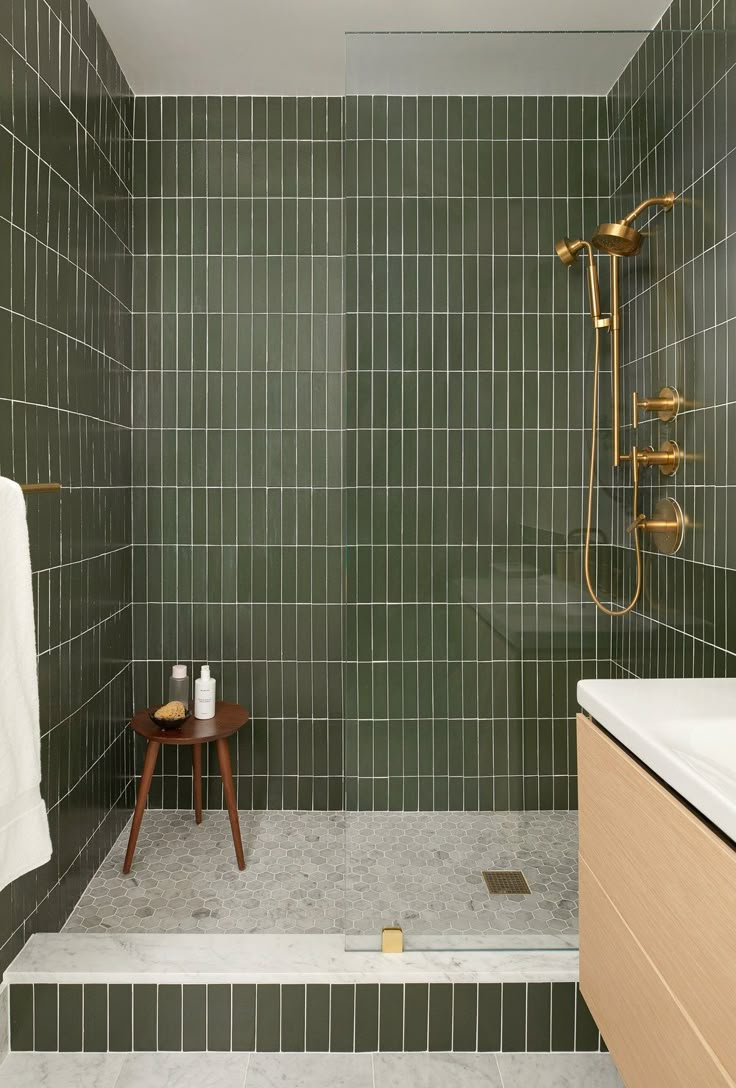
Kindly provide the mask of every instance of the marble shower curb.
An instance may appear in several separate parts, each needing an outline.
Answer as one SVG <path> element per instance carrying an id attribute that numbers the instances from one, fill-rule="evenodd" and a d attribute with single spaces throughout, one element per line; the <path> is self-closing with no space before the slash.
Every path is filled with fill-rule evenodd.
<path id="1" fill-rule="evenodd" d="M 346 951 L 341 935 L 90 935 L 34 934 L 5 975 L 10 990 L 10 1044 L 13 1051 L 73 1052 L 230 1051 L 297 1052 L 451 1051 L 472 1052 L 594 1052 L 605 1048 L 578 987 L 577 952 L 410 952 L 398 955 Z"/>

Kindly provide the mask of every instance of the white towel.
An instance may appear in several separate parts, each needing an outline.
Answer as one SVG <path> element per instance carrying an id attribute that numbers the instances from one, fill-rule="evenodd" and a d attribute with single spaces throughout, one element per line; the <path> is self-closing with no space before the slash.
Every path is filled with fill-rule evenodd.
<path id="1" fill-rule="evenodd" d="M 0 669 L 3 679 L 0 694 L 0 890 L 18 877 L 48 861 L 52 854 L 46 809 L 40 793 L 41 767 L 36 648 L 30 556 L 24 496 L 20 486 L 0 476 Z"/>

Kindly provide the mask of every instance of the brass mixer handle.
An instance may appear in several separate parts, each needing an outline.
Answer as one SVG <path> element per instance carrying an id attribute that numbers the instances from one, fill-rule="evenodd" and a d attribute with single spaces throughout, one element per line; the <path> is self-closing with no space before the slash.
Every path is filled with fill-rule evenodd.
<path id="1" fill-rule="evenodd" d="M 632 394 L 632 423 L 633 429 L 637 429 L 639 424 L 640 416 L 640 411 L 658 411 L 669 406 L 669 402 L 659 398 L 650 398 L 640 397 L 635 390 Z"/>
<path id="2" fill-rule="evenodd" d="M 630 534 L 647 524 L 647 518 L 645 514 L 641 513 L 629 524 L 626 531 Z"/>
<path id="3" fill-rule="evenodd" d="M 640 397 L 635 390 L 632 394 L 632 425 L 635 430 L 638 426 L 641 412 L 646 411 L 660 414 L 660 418 L 665 422 L 668 422 L 676 417 L 682 404 L 681 398 L 674 388 L 666 386 L 659 391 L 659 395 L 652 397 Z"/>

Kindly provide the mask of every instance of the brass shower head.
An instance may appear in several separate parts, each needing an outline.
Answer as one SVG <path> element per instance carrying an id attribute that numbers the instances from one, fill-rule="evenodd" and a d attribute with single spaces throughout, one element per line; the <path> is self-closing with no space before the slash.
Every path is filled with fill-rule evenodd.
<path id="1" fill-rule="evenodd" d="M 625 257 L 635 255 L 640 249 L 643 239 L 642 234 L 630 225 L 646 208 L 655 205 L 662 206 L 667 210 L 671 210 L 676 200 L 676 194 L 671 191 L 659 197 L 650 198 L 642 202 L 628 215 L 619 222 L 600 224 L 592 239 L 592 243 L 596 248 L 613 256 Z"/>
<path id="2" fill-rule="evenodd" d="M 565 237 L 555 243 L 555 248 L 558 256 L 563 263 L 568 266 L 573 264 L 577 258 L 578 254 L 585 248 L 587 242 L 580 240 L 572 241 Z"/>
<path id="3" fill-rule="evenodd" d="M 611 255 L 620 256 L 633 256 L 639 251 L 642 241 L 642 235 L 635 229 L 623 223 L 607 223 L 599 225 L 592 238 L 592 244 L 598 249 Z"/>

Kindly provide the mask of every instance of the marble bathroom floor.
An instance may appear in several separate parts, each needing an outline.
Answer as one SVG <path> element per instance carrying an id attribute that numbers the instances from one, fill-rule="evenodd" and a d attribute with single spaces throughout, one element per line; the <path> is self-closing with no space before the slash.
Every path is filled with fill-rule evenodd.
<path id="1" fill-rule="evenodd" d="M 136 1054 L 128 1055 L 88 1054 L 15 1054 L 11 1054 L 0 1067 L 0 1088 L 274 1088 L 287 1085 L 296 1088 L 447 1088 L 448 1084 L 456 1088 L 624 1088 L 610 1056 L 595 1054 L 376 1054 Z"/>
<path id="2" fill-rule="evenodd" d="M 248 933 L 340 933 L 377 936 L 384 925 L 401 925 L 406 933 L 448 938 L 454 947 L 471 947 L 480 938 L 539 946 L 538 935 L 562 946 L 574 945 L 577 935 L 577 814 L 549 812 L 452 813 L 339 813 L 242 811 L 240 815 L 247 867 L 243 874 L 236 869 L 227 814 L 209 810 L 198 828 L 190 811 L 147 811 L 130 875 L 121 875 L 128 830 L 123 832 L 100 867 L 65 926 L 65 932 Z M 528 896 L 490 896 L 481 877 L 482 869 L 522 868 L 533 892 Z"/>

